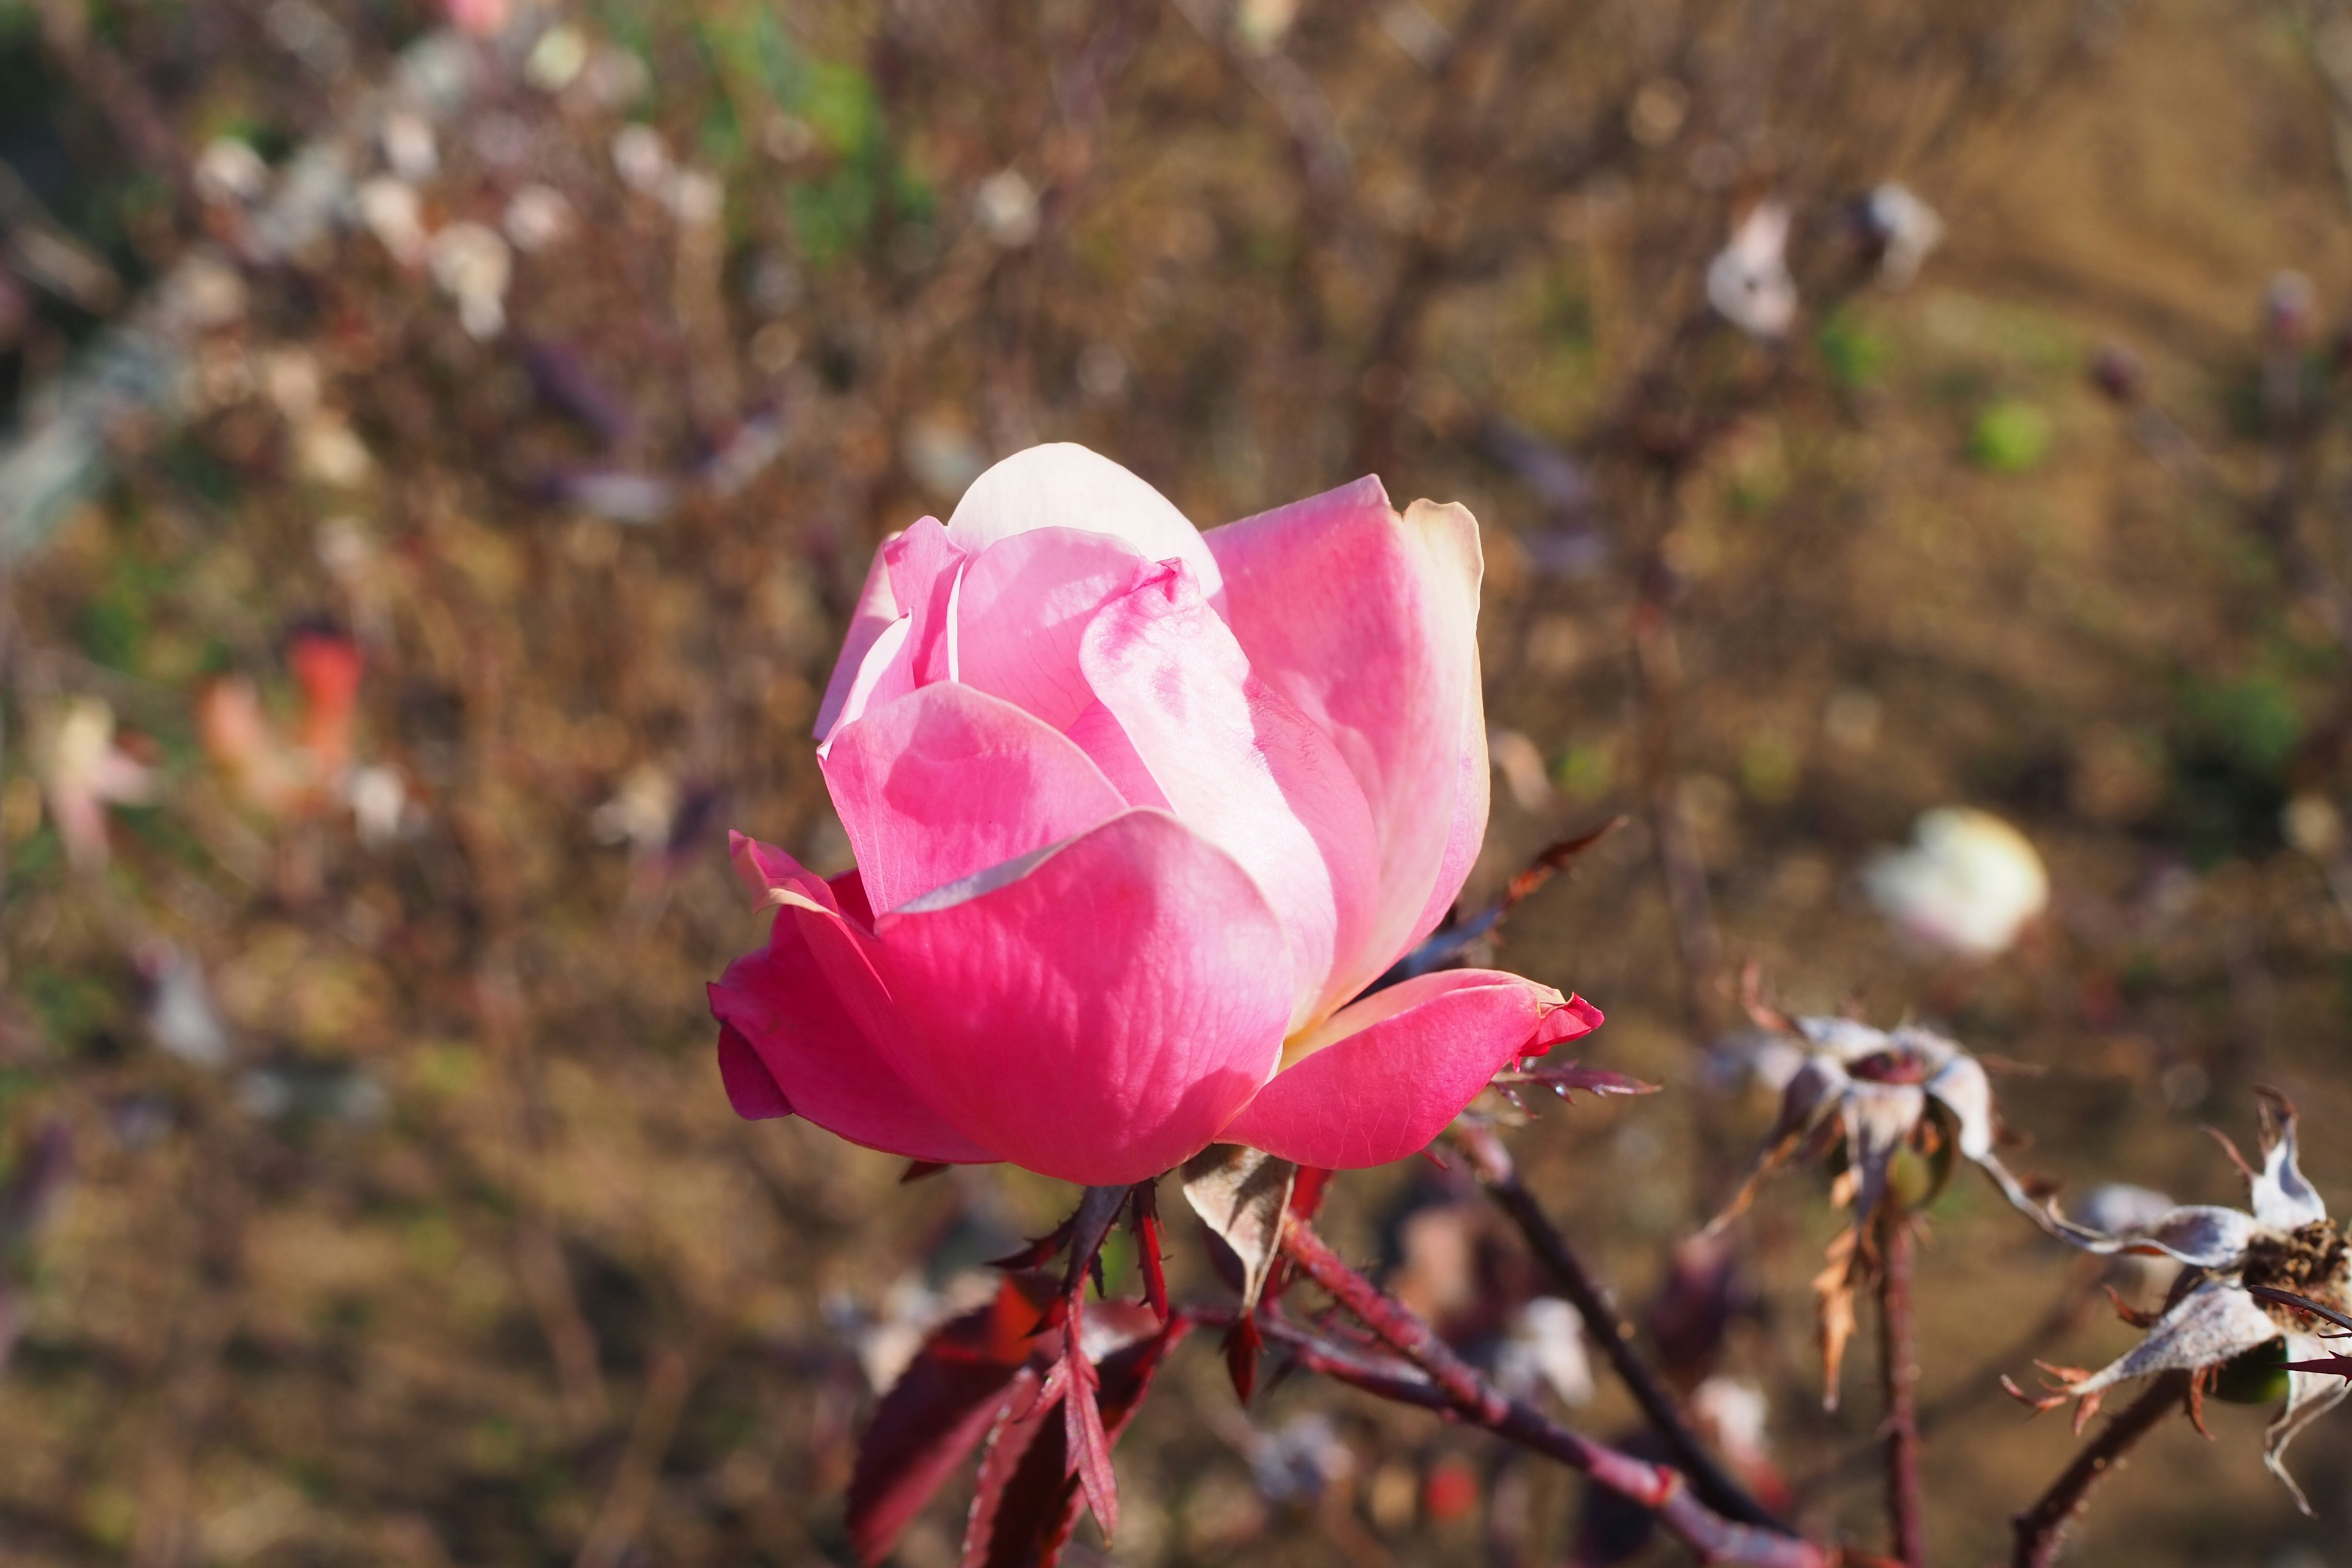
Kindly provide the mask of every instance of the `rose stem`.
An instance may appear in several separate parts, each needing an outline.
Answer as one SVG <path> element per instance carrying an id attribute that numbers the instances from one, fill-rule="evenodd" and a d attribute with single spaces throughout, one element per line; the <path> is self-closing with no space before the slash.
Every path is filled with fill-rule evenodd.
<path id="1" fill-rule="evenodd" d="M 1596 1280 L 1519 1179 L 1508 1151 L 1492 1129 L 1463 1121 L 1454 1133 L 1496 1202 L 1516 1225 L 1540 1264 L 1580 1314 L 1589 1340 L 1596 1345 L 1689 1479 L 1695 1491 L 1717 1511 L 1746 1522 L 1779 1529 L 1786 1528 L 1746 1491 L 1687 1427 L 1676 1400 L 1637 1351 L 1633 1325 L 1619 1315 Z"/>
<path id="2" fill-rule="evenodd" d="M 1296 1214 L 1285 1215 L 1282 1250 L 1306 1274 L 1412 1365 L 1383 1369 L 1360 1356 L 1333 1355 L 1315 1346 L 1305 1358 L 1310 1366 L 1387 1397 L 1437 1408 L 1569 1465 L 1599 1484 L 1650 1510 L 1706 1563 L 1745 1563 L 1759 1568 L 1832 1568 L 1833 1553 L 1801 1538 L 1727 1520 L 1691 1492 L 1679 1470 L 1643 1460 L 1574 1433 L 1523 1402 L 1511 1400 L 1453 1352 L 1425 1322 L 1349 1266 Z M 1265 1332 L 1296 1345 L 1297 1334 L 1269 1314 Z"/>
<path id="3" fill-rule="evenodd" d="M 1882 1258 L 1879 1292 L 1887 1505 L 1896 1555 L 1907 1568 L 1925 1568 L 1926 1552 L 1919 1465 L 1920 1442 L 1916 1405 L 1917 1364 L 1913 1309 L 1914 1230 L 1910 1216 L 1890 1203 L 1879 1226 Z"/>
<path id="4" fill-rule="evenodd" d="M 2115 1416 L 2031 1508 L 2014 1518 L 2013 1568 L 2044 1568 L 2056 1559 L 2064 1525 L 2083 1508 L 2092 1489 L 2120 1465 L 2126 1455 L 2186 1394 L 2190 1373 L 2174 1370 L 2157 1376 L 2137 1400 Z"/>

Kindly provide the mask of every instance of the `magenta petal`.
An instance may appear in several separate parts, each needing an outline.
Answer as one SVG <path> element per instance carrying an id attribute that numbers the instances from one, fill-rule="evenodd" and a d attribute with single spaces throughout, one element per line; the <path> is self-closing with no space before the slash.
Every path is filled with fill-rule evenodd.
<path id="1" fill-rule="evenodd" d="M 853 847 L 870 905 L 886 912 L 935 889 L 1071 837 L 1126 809 L 1124 800 L 1074 742 L 1010 703 L 956 682 L 929 685 L 838 728 L 822 763 L 827 787 Z"/>
<path id="2" fill-rule="evenodd" d="M 1126 542 L 1148 561 L 1183 560 L 1213 597 L 1218 590 L 1218 565 L 1192 524 L 1150 484 L 1117 463 L 1075 443 L 1055 443 L 1030 447 L 1003 459 L 982 473 L 965 492 L 947 525 L 950 538 L 965 552 L 977 554 L 1000 541 L 1039 529 L 1066 529 L 1109 535 Z"/>
<path id="3" fill-rule="evenodd" d="M 1001 540 L 973 558 L 957 595 L 958 679 L 1011 702 L 1065 731 L 1094 699 L 1080 668 L 1079 648 L 1087 624 L 1105 605 L 1127 593 L 1152 563 L 1124 539 L 1066 528 L 1040 528 Z"/>
<path id="4" fill-rule="evenodd" d="M 1290 1004 L 1291 974 L 1282 931 L 1255 885 L 1238 864 L 1162 812 L 1135 809 L 1116 817 L 1025 867 L 989 873 L 878 919 L 879 947 L 891 992 L 907 1010 L 931 1100 L 1007 1159 L 1045 1174 L 1093 1185 L 1136 1182 L 1159 1174 L 1203 1148 L 1274 1070 Z"/>
<path id="5" fill-rule="evenodd" d="M 1364 793 L 1379 833 L 1380 922 L 1346 973 L 1360 987 L 1434 925 L 1459 889 L 1485 829 L 1487 778 L 1475 628 L 1481 562 L 1475 521 L 1462 508 L 1417 502 L 1401 518 L 1374 478 L 1215 530 L 1205 535 L 1224 573 L 1225 614 L 1257 675 L 1330 737 Z"/>
<path id="6" fill-rule="evenodd" d="M 1418 976 L 1355 1003 L 1286 1052 L 1294 1063 L 1277 1074 L 1221 1134 L 1223 1141 L 1242 1142 L 1302 1164 L 1339 1169 L 1378 1165 L 1412 1153 L 1427 1145 L 1502 1068 L 1582 1028 L 1559 992 L 1506 973 L 1465 969 Z"/>
<path id="7" fill-rule="evenodd" d="M 1088 684 L 1127 738 L 1181 821 L 1237 859 L 1257 881 L 1288 936 L 1296 985 L 1292 1028 L 1321 1016 L 1362 984 L 1335 979 L 1336 960 L 1360 952 L 1377 914 L 1379 857 L 1373 823 L 1360 789 L 1331 742 L 1288 703 L 1255 678 L 1232 631 L 1204 600 L 1185 566 L 1171 562 L 1096 616 L 1086 631 L 1080 657 Z"/>
<path id="8" fill-rule="evenodd" d="M 891 1006 L 870 966 L 859 958 L 857 939 L 839 916 L 793 898 L 781 904 L 769 947 L 737 960 L 709 990 L 711 1013 L 722 1026 L 719 1056 L 721 1074 L 739 1114 L 753 1117 L 793 1111 L 851 1142 L 915 1159 L 961 1163 L 992 1162 L 997 1156 L 950 1124 L 900 1076 L 876 1042 L 877 1026 L 889 1027 Z"/>
<path id="9" fill-rule="evenodd" d="M 854 679 L 877 639 L 898 616 L 900 608 L 894 599 L 885 555 L 889 541 L 873 558 L 843 647 L 832 672 L 820 705 L 814 731 L 816 740 L 823 741 L 841 714 Z"/>
<path id="10" fill-rule="evenodd" d="M 793 1115 L 793 1108 L 751 1046 L 730 1026 L 722 1025 L 716 1054 L 723 1085 L 736 1115 L 745 1120 L 772 1119 Z"/>

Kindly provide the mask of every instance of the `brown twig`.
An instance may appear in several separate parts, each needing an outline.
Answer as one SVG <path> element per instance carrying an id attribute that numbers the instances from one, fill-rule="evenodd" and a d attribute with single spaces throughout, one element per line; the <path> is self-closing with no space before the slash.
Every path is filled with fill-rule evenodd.
<path id="1" fill-rule="evenodd" d="M 1761 1568 L 1830 1568 L 1840 1559 L 1834 1551 L 1794 1536 L 1728 1520 L 1701 1500 L 1678 1469 L 1635 1458 L 1562 1426 L 1524 1402 L 1512 1400 L 1454 1352 L 1429 1325 L 1348 1265 L 1295 1213 L 1285 1216 L 1282 1248 L 1295 1265 L 1404 1359 L 1402 1364 L 1314 1345 L 1304 1363 L 1385 1397 L 1443 1410 L 1530 1449 L 1546 1454 L 1656 1515 L 1662 1525 L 1693 1550 L 1704 1564 L 1741 1563 Z"/>
<path id="2" fill-rule="evenodd" d="M 639 1540 L 657 1488 L 661 1467 L 670 1449 L 693 1381 L 688 1355 L 673 1347 L 663 1347 L 648 1359 L 645 1390 L 611 1485 L 575 1561 L 574 1568 L 614 1568 L 627 1558 L 631 1546 Z"/>
<path id="3" fill-rule="evenodd" d="M 2045 1568 L 2055 1560 L 2062 1542 L 2063 1528 L 2084 1505 L 2090 1493 L 2187 1394 L 2190 1373 L 2174 1370 L 2157 1376 L 2137 1400 L 2115 1416 L 2032 1506 L 2014 1518 L 2013 1568 Z"/>
<path id="4" fill-rule="evenodd" d="M 1687 1476 L 1696 1492 L 1720 1513 L 1749 1523 L 1781 1529 L 1780 1523 L 1738 1483 L 1688 1428 L 1675 1397 L 1635 1349 L 1633 1326 L 1622 1318 L 1518 1176 L 1510 1155 L 1493 1129 L 1464 1123 L 1454 1133 L 1495 1201 L 1516 1225 L 1540 1265 L 1580 1315 L 1589 1342 L 1596 1345 Z"/>
<path id="5" fill-rule="evenodd" d="M 1914 1230 L 1909 1215 L 1897 1212 L 1885 1216 L 1881 1225 L 1882 1269 L 1879 1288 L 1886 1496 L 1895 1555 L 1909 1568 L 1925 1568 L 1926 1552 L 1919 1464 L 1920 1443 L 1916 1395 L 1918 1375 L 1913 1309 Z"/>

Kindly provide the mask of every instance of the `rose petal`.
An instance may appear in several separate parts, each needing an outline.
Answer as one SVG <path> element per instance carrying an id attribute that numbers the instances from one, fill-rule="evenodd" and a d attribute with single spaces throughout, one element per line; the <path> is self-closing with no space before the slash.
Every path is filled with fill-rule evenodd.
<path id="1" fill-rule="evenodd" d="M 895 1068 L 875 1037 L 874 1023 L 887 1025 L 893 1009 L 875 973 L 856 954 L 856 940 L 840 916 L 795 893 L 785 895 L 768 947 L 736 961 L 709 990 L 710 1011 L 722 1026 L 719 1051 L 720 1072 L 740 1115 L 756 1117 L 793 1111 L 851 1142 L 915 1159 L 961 1163 L 989 1162 L 997 1156 L 949 1123 Z M 757 1080 L 762 1072 L 769 1081 L 764 1094 Z"/>
<path id="2" fill-rule="evenodd" d="M 1300 713 L 1253 676 L 1241 647 L 1180 563 L 1170 563 L 1096 616 L 1085 631 L 1080 658 L 1087 684 L 1117 722 L 1180 820 L 1241 862 L 1265 894 L 1288 937 L 1296 989 L 1290 1026 L 1293 1031 L 1328 1013 L 1361 984 L 1335 971 L 1335 956 L 1358 952 L 1377 913 L 1378 841 L 1363 795 L 1333 746 Z"/>
<path id="3" fill-rule="evenodd" d="M 1050 528 L 1074 529 L 1122 539 L 1149 561 L 1182 560 L 1191 569 L 1212 599 L 1220 588 L 1219 568 L 1197 529 L 1149 483 L 1113 461 L 1076 444 L 1056 443 L 1034 447 L 1004 458 L 982 473 L 966 491 L 948 523 L 949 535 L 961 549 L 975 555 L 998 542 L 1030 531 Z"/>
<path id="4" fill-rule="evenodd" d="M 1056 729 L 1065 730 L 1095 700 L 1079 665 L 1079 647 L 1087 624 L 1103 606 L 1128 593 L 1152 563 L 1123 539 L 1065 528 L 1040 528 L 999 541 L 972 559 L 957 596 L 958 679 L 1018 705 Z"/>
<path id="5" fill-rule="evenodd" d="M 838 719 L 846 701 L 852 683 L 877 640 L 899 616 L 899 606 L 893 597 L 885 552 L 895 533 L 876 552 L 841 650 L 821 701 L 814 730 L 815 738 L 822 742 Z"/>
<path id="6" fill-rule="evenodd" d="M 1225 575 L 1224 611 L 1255 673 L 1332 741 L 1369 802 L 1379 842 L 1379 914 L 1360 949 L 1341 955 L 1341 979 L 1360 989 L 1435 926 L 1459 889 L 1484 831 L 1488 781 L 1475 631 L 1481 562 L 1475 521 L 1462 509 L 1419 502 L 1399 518 L 1376 479 L 1213 530 L 1206 537 Z"/>
<path id="7" fill-rule="evenodd" d="M 1118 794 L 1075 742 L 1008 702 L 956 682 L 928 685 L 838 728 L 821 763 L 826 784 L 855 853 L 870 905 L 886 912 L 944 885 L 1076 836 L 1126 808 Z"/>
<path id="8" fill-rule="evenodd" d="M 1383 990 L 1338 1013 L 1320 1029 L 1286 1049 L 1288 1064 L 1219 1135 L 1308 1166 L 1355 1168 L 1388 1163 L 1424 1148 L 1500 1069 L 1516 1058 L 1581 1033 L 1598 1015 L 1589 1008 L 1573 1010 L 1559 991 L 1492 971 L 1457 970 L 1423 975 Z"/>
<path id="9" fill-rule="evenodd" d="M 1233 859 L 1160 811 L 1132 810 L 1044 855 L 1008 880 L 991 873 L 879 918 L 877 931 L 890 989 L 910 1014 L 913 1044 L 933 1100 L 1005 1158 L 1045 1174 L 1093 1185 L 1129 1183 L 1154 1176 L 1200 1151 L 1275 1069 L 1292 984 L 1283 932 L 1250 876 Z"/>

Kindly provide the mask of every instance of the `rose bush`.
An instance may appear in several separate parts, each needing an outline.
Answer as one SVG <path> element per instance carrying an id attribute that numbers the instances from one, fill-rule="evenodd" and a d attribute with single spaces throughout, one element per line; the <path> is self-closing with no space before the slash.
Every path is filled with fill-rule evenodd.
<path id="1" fill-rule="evenodd" d="M 976 480 L 945 525 L 927 517 L 879 550 L 818 717 L 819 759 L 857 868 L 826 881 L 772 847 L 736 837 L 738 869 L 778 910 L 770 943 L 735 963 L 710 990 L 723 1082 L 742 1116 L 799 1114 L 858 1143 L 929 1162 L 1006 1161 L 1071 1181 L 1108 1185 L 1150 1178 L 1221 1140 L 1327 1168 L 1377 1164 L 1421 1149 L 1503 1065 L 1592 1028 L 1600 1015 L 1553 989 L 1491 970 L 1434 972 L 1352 1000 L 1439 924 L 1465 878 L 1486 827 L 1489 784 L 1475 625 L 1482 562 L 1475 522 L 1462 507 L 1418 502 L 1400 516 L 1374 478 L 1202 534 L 1146 482 L 1085 447 L 1040 446 L 1003 461 Z"/>

